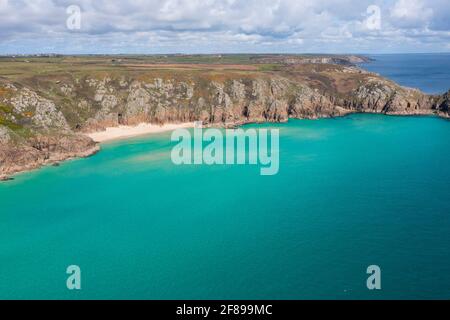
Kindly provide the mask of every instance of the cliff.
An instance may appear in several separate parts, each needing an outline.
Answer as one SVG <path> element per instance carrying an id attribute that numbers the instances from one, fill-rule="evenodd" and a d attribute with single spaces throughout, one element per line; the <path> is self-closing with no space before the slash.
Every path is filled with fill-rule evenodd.
<path id="1" fill-rule="evenodd" d="M 393 82 L 354 66 L 361 58 L 351 56 L 342 64 L 340 58 L 309 57 L 297 62 L 290 57 L 262 57 L 258 64 L 212 64 L 208 65 L 192 64 L 118 63 L 113 61 L 113 66 L 97 63 L 94 69 L 87 69 L 85 60 L 82 68 L 69 72 L 63 63 L 46 72 L 32 72 L 13 77 L 4 76 L 0 78 L 0 175 L 3 179 L 12 174 L 69 158 L 87 156 L 98 151 L 99 147 L 82 133 L 104 130 L 107 126 L 133 125 L 143 122 L 159 124 L 197 121 L 222 126 L 238 125 L 251 122 L 283 122 L 291 118 L 310 118 L 335 117 L 354 112 L 368 112 L 400 115 L 423 114 L 433 114 L 449 117 L 449 93 L 442 96 L 429 96 L 415 89 L 401 87 Z"/>

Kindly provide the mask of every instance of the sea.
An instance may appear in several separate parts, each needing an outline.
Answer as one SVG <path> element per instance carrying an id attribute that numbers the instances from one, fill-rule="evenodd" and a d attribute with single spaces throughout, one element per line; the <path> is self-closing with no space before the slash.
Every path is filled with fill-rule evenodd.
<path id="1" fill-rule="evenodd" d="M 450 165 L 450 121 L 435 117 L 401 117 L 367 114 L 357 114 L 335 119 L 293 120 L 284 124 L 247 125 L 243 128 L 280 129 L 280 170 L 276 176 L 261 176 L 258 166 L 215 166 L 173 165 L 170 155 L 174 145 L 169 132 L 103 144 L 101 152 L 89 158 L 68 161 L 57 167 L 49 167 L 16 176 L 14 180 L 0 184 L 0 299 L 357 299 L 450 299 Z M 450 88 L 450 55 L 382 55 L 366 67 L 405 85 L 419 88 L 430 93 L 440 93 Z M 68 266 L 79 266 L 81 290 L 68 290 Z M 380 271 L 380 290 L 368 290 L 369 266 L 378 266 Z"/>
<path id="2" fill-rule="evenodd" d="M 360 65 L 365 69 L 376 73 L 395 81 L 403 86 L 419 89 L 428 94 L 442 94 L 450 90 L 450 53 L 430 54 L 390 54 L 368 55 L 373 61 Z"/>

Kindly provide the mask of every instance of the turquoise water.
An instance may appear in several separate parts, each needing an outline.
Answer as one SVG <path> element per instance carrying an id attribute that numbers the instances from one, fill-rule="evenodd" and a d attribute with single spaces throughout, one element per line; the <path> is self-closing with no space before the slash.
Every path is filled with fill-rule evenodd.
<path id="1" fill-rule="evenodd" d="M 260 176 L 258 166 L 175 167 L 170 160 L 170 134 L 164 134 L 104 145 L 102 152 L 90 158 L 66 162 L 60 167 L 52 167 L 19 176 L 14 181 L 0 184 L 0 298 L 101 299 L 337 299 L 450 298 L 450 203 L 448 194 L 450 182 L 450 121 L 431 117 L 392 117 L 376 115 L 354 115 L 338 119 L 295 120 L 279 125 L 253 125 L 248 127 L 280 128 L 280 174 L 270 177 Z M 382 268 L 382 291 L 374 292 L 366 290 L 366 268 L 374 263 Z M 82 291 L 74 292 L 66 290 L 66 267 L 73 264 L 82 268 Z"/>
<path id="2" fill-rule="evenodd" d="M 369 55 L 374 61 L 366 64 L 362 64 L 362 67 L 370 71 L 378 73 L 404 86 L 420 89 L 429 94 L 441 94 L 447 92 L 450 88 L 450 53 L 443 53 L 439 54 L 391 54 Z"/>

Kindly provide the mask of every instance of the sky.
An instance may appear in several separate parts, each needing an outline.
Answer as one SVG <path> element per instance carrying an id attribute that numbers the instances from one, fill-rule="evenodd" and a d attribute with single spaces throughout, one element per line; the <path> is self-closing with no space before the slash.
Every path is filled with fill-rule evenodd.
<path id="1" fill-rule="evenodd" d="M 108 54 L 205 53 L 405 53 L 450 52 L 450 0 L 158 0 L 0 0 L 0 54 L 25 54 L 48 53 L 75 54 Z"/>

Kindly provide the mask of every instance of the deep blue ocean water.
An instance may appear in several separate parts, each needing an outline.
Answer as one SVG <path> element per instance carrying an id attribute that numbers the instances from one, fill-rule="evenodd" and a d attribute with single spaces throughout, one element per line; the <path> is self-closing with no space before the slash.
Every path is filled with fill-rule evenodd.
<path id="1" fill-rule="evenodd" d="M 370 71 L 375 72 L 395 81 L 404 86 L 421 89 L 423 91 L 430 94 L 441 94 L 450 90 L 450 53 L 443 53 L 439 54 L 393 54 L 367 55 L 375 60 L 361 66 Z"/>
<path id="2" fill-rule="evenodd" d="M 0 184 L 0 298 L 39 299 L 373 299 L 450 299 L 450 204 L 448 193 L 450 182 L 450 121 L 433 117 L 395 117 L 367 114 L 320 120 L 293 120 L 286 124 L 251 125 L 246 128 L 280 128 L 280 172 L 277 176 L 261 177 L 257 166 L 174 166 L 170 160 L 171 143 L 169 133 L 104 144 L 102 152 L 90 158 L 69 161 L 58 167 L 50 167 L 17 176 L 14 181 Z M 82 291 L 69 291 L 66 287 L 66 267 L 79 264 L 82 271 Z M 382 273 L 382 291 L 369 291 L 366 287 L 366 268 L 371 265 L 380 265 Z"/>

